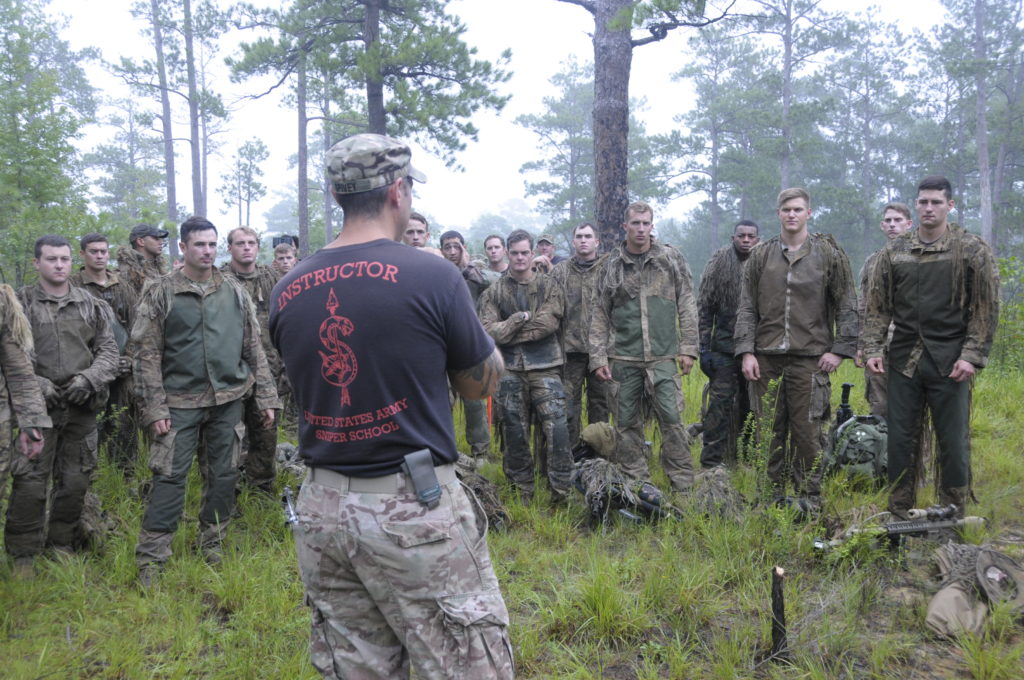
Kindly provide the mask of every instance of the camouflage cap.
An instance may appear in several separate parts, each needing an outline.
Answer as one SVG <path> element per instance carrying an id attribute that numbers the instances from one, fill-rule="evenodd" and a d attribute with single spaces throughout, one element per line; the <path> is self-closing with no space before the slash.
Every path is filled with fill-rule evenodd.
<path id="1" fill-rule="evenodd" d="M 351 136 L 340 141 L 330 148 L 326 155 L 327 174 L 337 195 L 359 193 L 386 186 L 398 178 L 408 176 L 421 183 L 426 182 L 426 177 L 410 165 L 411 153 L 409 146 L 402 141 L 378 134 L 365 133 Z"/>
<path id="2" fill-rule="evenodd" d="M 545 241 L 553 245 L 556 243 L 552 235 L 546 233 L 540 235 L 537 240 L 538 244 Z"/>
<path id="3" fill-rule="evenodd" d="M 137 239 L 150 236 L 162 239 L 169 237 L 169 232 L 149 224 L 141 223 L 133 227 L 130 233 L 129 242 L 134 244 Z"/>

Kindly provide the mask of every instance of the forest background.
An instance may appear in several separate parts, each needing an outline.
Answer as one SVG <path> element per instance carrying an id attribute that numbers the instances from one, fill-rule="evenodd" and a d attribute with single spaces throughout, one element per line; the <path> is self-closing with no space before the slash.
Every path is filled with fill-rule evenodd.
<path id="1" fill-rule="evenodd" d="M 698 276 L 712 250 L 725 244 L 734 221 L 748 217 L 775 231 L 774 196 L 782 186 L 806 185 L 814 200 L 813 230 L 834 233 L 857 267 L 881 242 L 878 211 L 888 200 L 912 201 L 916 180 L 931 171 L 949 176 L 956 190 L 956 221 L 981 234 L 1005 257 L 1020 248 L 1024 181 L 1024 29 L 1022 1 L 950 0 L 870 5 L 819 0 L 644 0 L 405 1 L 401 0 L 293 1 L 271 8 L 212 0 L 107 2 L 102 12 L 82 3 L 0 0 L 4 53 L 0 58 L 0 277 L 16 285 L 31 277 L 30 245 L 41 233 L 104 231 L 120 242 L 137 220 L 162 221 L 170 231 L 188 214 L 206 214 L 225 230 L 246 223 L 262 232 L 299 234 L 308 252 L 335 235 L 341 219 L 325 191 L 321 161 L 324 145 L 353 132 L 374 129 L 413 140 L 415 161 L 431 180 L 418 190 L 417 207 L 431 219 L 433 235 L 458 227 L 478 253 L 483 236 L 522 227 L 556 234 L 565 253 L 572 225 L 595 220 L 609 243 L 627 200 L 644 199 L 656 205 L 658 236 L 680 247 Z"/>

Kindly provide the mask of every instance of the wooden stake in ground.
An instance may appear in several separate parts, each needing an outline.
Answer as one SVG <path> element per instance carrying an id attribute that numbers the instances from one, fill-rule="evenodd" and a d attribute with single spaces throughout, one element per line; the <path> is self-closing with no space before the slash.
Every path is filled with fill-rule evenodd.
<path id="1" fill-rule="evenodd" d="M 772 609 L 772 645 L 769 655 L 770 659 L 788 659 L 787 635 L 786 630 L 784 596 L 784 569 L 777 566 L 772 571 L 771 605 Z"/>

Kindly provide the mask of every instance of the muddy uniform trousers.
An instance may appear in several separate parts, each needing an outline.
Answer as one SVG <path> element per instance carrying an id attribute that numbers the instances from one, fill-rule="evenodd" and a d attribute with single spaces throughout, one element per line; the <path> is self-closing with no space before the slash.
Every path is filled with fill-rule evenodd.
<path id="1" fill-rule="evenodd" d="M 527 371 L 506 370 L 499 384 L 497 400 L 501 405 L 504 446 L 503 455 L 503 469 L 507 478 L 525 495 L 531 495 L 534 489 L 534 463 L 530 448 L 531 411 L 539 420 L 543 432 L 544 452 L 538 452 L 546 462 L 549 485 L 555 498 L 565 498 L 570 491 L 572 464 L 565 408 L 565 393 L 560 377 L 560 369 L 556 368 Z"/>
<path id="2" fill-rule="evenodd" d="M 645 400 L 651 405 L 658 422 L 662 440 L 660 455 L 662 466 L 674 490 L 684 492 L 689 491 L 693 484 L 694 476 L 689 437 L 680 419 L 684 404 L 678 367 L 674 359 L 649 362 L 637 362 L 612 359 L 610 363 L 612 376 L 610 391 L 615 411 L 616 428 L 620 443 L 615 461 L 629 477 L 649 481 L 650 475 L 644 444 L 644 418 L 642 405 Z"/>
<path id="3" fill-rule="evenodd" d="M 139 566 L 165 562 L 171 557 L 171 542 L 183 512 L 188 474 L 200 440 L 207 450 L 199 453 L 205 464 L 200 467 L 203 472 L 203 489 L 200 513 L 200 547 L 206 552 L 219 549 L 234 505 L 237 465 L 244 429 L 242 422 L 242 400 L 235 400 L 221 405 L 201 408 L 170 408 L 171 430 L 165 435 L 155 437 L 151 446 L 149 464 L 153 472 L 153 489 L 143 520 L 136 550 L 136 561 Z"/>
<path id="4" fill-rule="evenodd" d="M 821 476 L 819 461 L 825 442 L 824 438 L 825 426 L 830 417 L 831 385 L 828 374 L 818 369 L 819 356 L 777 355 L 756 354 L 762 378 L 750 385 L 752 407 L 759 418 L 768 418 L 772 425 L 772 434 L 767 465 L 767 476 L 777 495 L 784 495 L 787 481 L 792 480 L 795 493 L 807 496 L 819 496 Z M 769 392 L 769 382 L 780 379 L 777 391 L 766 405 L 762 398 Z"/>
<path id="5" fill-rule="evenodd" d="M 250 488 L 268 494 L 273 494 L 276 477 L 275 461 L 278 436 L 278 417 L 270 427 L 265 427 L 262 421 L 263 413 L 257 404 L 255 393 L 243 400 L 243 406 L 246 437 L 243 443 L 240 466 L 243 481 Z"/>
<path id="6" fill-rule="evenodd" d="M 42 553 L 44 545 L 72 549 L 78 540 L 77 529 L 84 501 L 98 457 L 96 411 L 69 405 L 48 411 L 55 427 L 42 430 L 44 445 L 42 452 L 32 460 L 21 454 L 13 456 L 11 471 L 13 480 L 5 530 L 6 551 L 13 557 L 25 557 Z M 47 519 L 47 486 L 51 480 L 49 515 Z"/>
<path id="7" fill-rule="evenodd" d="M 410 663 L 419 679 L 512 679 L 514 672 L 508 629 L 509 618 L 487 550 L 485 523 L 478 521 L 477 507 L 455 477 L 453 465 L 436 468 L 443 495 L 433 510 L 419 503 L 401 472 L 379 478 L 351 478 L 321 468 L 313 469 L 301 487 L 297 506 L 298 522 L 294 528 L 299 566 L 307 601 L 312 609 L 311 661 L 324 678 L 361 680 L 409 678 Z"/>
<path id="8" fill-rule="evenodd" d="M 610 421 L 606 385 L 592 375 L 588 370 L 589 354 L 574 352 L 566 354 L 566 361 L 563 367 L 563 381 L 568 400 L 568 412 L 567 416 L 570 444 L 575 445 L 579 438 L 582 427 L 582 403 L 584 384 L 586 384 L 587 418 L 588 424 Z"/>
<path id="9" fill-rule="evenodd" d="M 13 438 L 13 431 L 10 419 L 0 420 L 0 506 L 2 506 L 6 496 L 8 481 L 8 476 L 14 456 L 23 454 L 18 450 Z"/>
<path id="10" fill-rule="evenodd" d="M 971 381 L 959 383 L 941 373 L 926 349 L 922 355 L 913 377 L 909 378 L 895 370 L 888 370 L 888 449 L 888 471 L 890 483 L 894 484 L 889 503 L 891 511 L 897 512 L 915 507 L 917 468 L 915 458 L 919 453 L 924 407 L 930 408 L 937 444 L 936 456 L 941 480 L 939 502 L 943 504 L 956 503 L 962 510 L 967 499 L 970 476 L 969 420 Z"/>
<path id="11" fill-rule="evenodd" d="M 750 409 L 749 392 L 746 381 L 742 374 L 740 360 L 724 353 L 713 351 L 711 361 L 712 376 L 709 382 L 707 410 L 703 419 L 703 445 L 701 453 L 701 466 L 709 468 L 726 464 L 735 464 L 737 460 L 737 443 Z"/>

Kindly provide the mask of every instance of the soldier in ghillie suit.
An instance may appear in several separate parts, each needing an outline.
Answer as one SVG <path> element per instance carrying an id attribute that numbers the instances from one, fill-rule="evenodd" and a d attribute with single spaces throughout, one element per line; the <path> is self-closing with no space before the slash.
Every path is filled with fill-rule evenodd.
<path id="1" fill-rule="evenodd" d="M 52 421 L 47 414 L 46 405 L 32 365 L 31 356 L 34 347 L 32 330 L 12 289 L 7 284 L 0 284 L 0 506 L 6 493 L 9 472 L 13 456 L 31 459 L 39 455 L 43 448 L 43 430 L 51 427 Z M 28 568 L 31 563 L 31 557 L 23 560 L 24 568 Z M 15 424 L 18 429 L 17 439 L 13 436 Z"/>
<path id="2" fill-rule="evenodd" d="M 72 284 L 85 290 L 97 298 L 106 301 L 113 313 L 110 322 L 119 351 L 117 377 L 109 386 L 109 399 L 101 415 L 99 427 L 99 443 L 106 448 L 108 457 L 126 474 L 132 474 L 139 447 L 137 406 L 133 395 L 132 368 L 128 340 L 138 301 L 138 295 L 135 289 L 107 268 L 109 249 L 107 237 L 99 233 L 90 233 L 80 239 L 80 254 L 85 265 L 69 279 Z"/>
<path id="3" fill-rule="evenodd" d="M 701 453 L 702 468 L 709 468 L 735 462 L 738 435 L 750 410 L 747 381 L 743 377 L 740 363 L 734 356 L 733 334 L 739 301 L 743 267 L 752 249 L 759 240 L 759 226 L 754 222 L 745 219 L 735 225 L 731 243 L 715 252 L 705 268 L 698 293 L 700 368 L 709 379 L 707 407 L 703 420 L 703 447 Z"/>
<path id="4" fill-rule="evenodd" d="M 113 316 L 108 305 L 69 283 L 72 266 L 70 243 L 61 236 L 47 235 L 36 240 L 34 265 L 39 275 L 38 283 L 22 288 L 18 293 L 31 327 L 36 354 L 35 370 L 53 427 L 42 432 L 45 442 L 42 452 L 34 458 L 17 457 L 12 466 L 13 485 L 8 509 L 5 539 L 8 552 L 16 558 L 30 558 L 42 552 L 45 544 L 58 553 L 70 554 L 79 544 L 78 526 L 84 499 L 97 463 L 96 414 L 106 401 L 107 385 L 116 376 L 118 352 L 109 320 Z"/>
<path id="5" fill-rule="evenodd" d="M 606 255 L 598 256 L 599 242 L 592 224 L 584 223 L 573 229 L 574 256 L 556 263 L 550 277 L 564 288 L 566 307 L 561 329 L 565 363 L 563 370 L 563 380 L 568 398 L 568 424 L 570 441 L 575 442 L 580 436 L 581 429 L 583 389 L 586 383 L 588 423 L 608 422 L 609 418 L 606 384 L 594 378 L 589 370 L 589 330 L 596 298 L 597 283 Z"/>
<path id="6" fill-rule="evenodd" d="M 830 235 L 808 233 L 807 224 L 811 214 L 810 197 L 803 188 L 791 188 L 779 193 L 777 213 L 781 224 L 781 234 L 755 247 L 745 266 L 734 335 L 736 357 L 742 357 L 743 376 L 753 384 L 751 392 L 755 414 L 774 413 L 767 474 L 777 496 L 784 496 L 786 483 L 791 479 L 798 495 L 807 497 L 812 505 L 819 503 L 821 471 L 815 467 L 824 443 L 823 430 L 830 417 L 831 388 L 829 374 L 835 371 L 845 357 L 854 357 L 859 327 L 853 278 L 846 255 Z M 781 379 L 771 404 L 762 403 L 771 381 Z"/>
<path id="7" fill-rule="evenodd" d="M 509 268 L 507 274 L 487 289 L 479 300 L 478 310 L 482 324 L 501 350 L 506 370 L 499 386 L 497 400 L 501 407 L 504 450 L 503 467 L 507 478 L 514 483 L 525 502 L 531 498 L 534 490 L 534 463 L 530 450 L 531 409 L 539 420 L 543 431 L 548 480 L 554 501 L 565 502 L 570 489 L 571 457 L 566 418 L 566 398 L 561 378 L 562 352 L 557 333 L 564 311 L 564 297 L 561 288 L 546 275 L 536 273 L 532 268 L 533 238 L 524 230 L 515 230 L 508 237 Z"/>
<path id="8" fill-rule="evenodd" d="M 244 433 L 242 399 L 253 388 L 264 418 L 264 427 L 269 427 L 280 404 L 260 341 L 258 321 L 251 300 L 236 279 L 224 276 L 212 266 L 217 246 L 217 231 L 213 224 L 201 217 L 190 217 L 180 228 L 184 267 L 146 286 L 131 337 L 136 350 L 134 374 L 138 396 L 142 404 L 142 424 L 150 428 L 153 438 L 148 461 L 153 474 L 153 489 L 142 522 L 135 553 L 142 585 L 149 587 L 171 555 L 171 542 L 183 511 L 188 473 L 200 441 L 206 450 L 200 453 L 204 475 L 203 503 L 199 513 L 201 550 L 210 564 L 221 560 L 221 543 L 234 505 L 238 455 Z"/>
<path id="9" fill-rule="evenodd" d="M 129 247 L 120 247 L 117 252 L 118 273 L 140 294 L 147 281 L 157 279 L 168 272 L 168 266 L 163 251 L 169 232 L 148 224 L 140 223 L 131 230 L 129 238 Z"/>
<path id="10" fill-rule="evenodd" d="M 256 231 L 243 225 L 228 232 L 227 241 L 230 260 L 221 267 L 221 272 L 239 282 L 246 291 L 255 307 L 257 318 L 260 324 L 261 342 L 275 386 L 280 385 L 283 373 L 283 367 L 277 351 L 272 344 L 269 332 L 269 309 L 271 292 L 280 276 L 268 266 L 257 264 L 260 242 Z M 273 495 L 275 480 L 275 463 L 278 429 L 276 420 L 266 427 L 261 410 L 254 393 L 246 399 L 243 406 L 246 431 L 246 440 L 240 462 L 241 478 L 249 487 L 269 495 Z"/>
<path id="11" fill-rule="evenodd" d="M 864 347 L 864 336 L 862 331 L 858 344 L 856 363 L 858 367 L 864 367 L 865 381 L 865 398 L 869 405 L 871 415 L 886 417 L 887 411 L 887 377 L 883 374 L 875 374 L 864 365 L 863 351 Z M 883 216 L 880 226 L 889 241 L 912 229 L 913 225 L 909 206 L 902 203 L 890 202 L 883 209 Z M 878 257 L 885 249 L 881 248 L 867 257 L 861 270 L 860 277 L 861 290 L 858 309 L 862 322 L 866 319 L 867 302 L 872 272 Z"/>
<path id="12" fill-rule="evenodd" d="M 689 436 L 680 419 L 684 406 L 679 373 L 689 374 L 698 355 L 698 321 L 690 270 L 683 256 L 672 246 L 656 242 L 653 236 L 653 210 L 647 203 L 637 202 L 627 208 L 623 227 L 627 238 L 610 253 L 599 280 L 589 337 L 590 367 L 601 381 L 611 381 L 610 398 L 616 418 L 616 428 L 621 441 L 620 458 L 614 461 L 630 476 L 642 480 L 649 479 L 649 469 L 643 445 L 643 399 L 648 398 L 657 417 L 662 437 L 661 462 L 674 490 L 688 492 L 694 482 Z"/>
<path id="13" fill-rule="evenodd" d="M 938 445 L 937 460 L 941 472 L 940 504 L 956 504 L 962 512 L 969 495 L 970 473 L 969 418 L 970 392 L 973 376 L 986 365 L 998 319 L 999 281 L 993 250 L 980 238 L 947 221 L 954 204 L 951 185 L 943 176 L 928 176 L 920 182 L 915 205 L 919 220 L 918 229 L 891 240 L 873 267 L 864 336 L 864 352 L 869 369 L 878 374 L 888 372 L 888 474 L 893 487 L 888 509 L 901 518 L 915 503 L 915 460 L 925 404 L 930 411 Z M 888 348 L 888 368 L 883 359 L 890 323 L 894 325 Z"/>
<path id="14" fill-rule="evenodd" d="M 476 306 L 482 293 L 490 284 L 478 267 L 470 261 L 469 254 L 465 247 L 464 238 L 458 231 L 450 230 L 440 234 L 441 251 L 445 258 L 458 268 L 467 285 L 472 301 Z M 473 457 L 481 460 L 490 454 L 491 444 L 491 435 L 487 412 L 487 400 L 467 400 L 462 398 L 465 420 L 465 434 Z"/>

